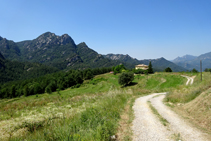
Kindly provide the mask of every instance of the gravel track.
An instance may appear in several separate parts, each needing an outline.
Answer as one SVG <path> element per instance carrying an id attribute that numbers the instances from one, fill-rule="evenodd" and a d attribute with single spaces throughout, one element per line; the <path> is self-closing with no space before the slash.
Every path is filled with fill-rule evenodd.
<path id="1" fill-rule="evenodd" d="M 186 83 L 186 85 L 188 85 L 190 81 L 190 85 L 192 85 L 194 80 L 194 78 L 188 76 L 182 75 L 180 75 L 187 78 L 188 79 Z"/>
<path id="2" fill-rule="evenodd" d="M 159 120 L 152 112 L 147 102 L 149 100 L 153 97 L 160 94 L 164 94 L 162 93 L 157 93 L 149 95 L 136 99 L 135 104 L 133 107 L 135 118 L 133 122 L 132 131 L 133 129 L 133 140 L 136 141 L 163 141 L 170 140 L 171 132 L 167 130 L 167 128 L 163 126 Z"/>
<path id="3" fill-rule="evenodd" d="M 169 110 L 171 109 L 162 103 L 164 102 L 162 102 L 165 96 L 166 95 L 161 95 L 161 96 L 153 98 L 150 100 L 153 106 L 154 107 L 156 108 L 160 115 L 164 118 L 170 123 L 169 125 L 170 130 L 174 133 L 178 135 L 179 134 L 181 135 L 181 139 L 183 140 L 190 141 L 208 141 L 208 139 L 206 139 L 207 134 L 203 133 L 196 128 L 191 125 L 190 124 L 190 123 L 185 122 L 185 120 L 181 117 L 171 110 Z"/>
<path id="4" fill-rule="evenodd" d="M 196 128 L 192 126 L 188 123 L 184 121 L 184 119 L 177 115 L 177 114 L 170 110 L 170 108 L 165 105 L 164 105 L 162 101 L 165 96 L 166 93 L 155 93 L 150 95 L 149 95 L 136 99 L 135 103 L 133 107 L 135 118 L 132 124 L 133 137 L 133 141 L 167 141 L 179 139 L 183 141 L 208 141 L 206 133 L 203 133 Z M 150 101 L 152 105 L 158 112 L 161 116 L 169 122 L 169 126 L 164 126 L 161 122 L 151 110 L 147 102 L 148 101 Z M 177 137 L 179 133 L 180 137 Z"/>

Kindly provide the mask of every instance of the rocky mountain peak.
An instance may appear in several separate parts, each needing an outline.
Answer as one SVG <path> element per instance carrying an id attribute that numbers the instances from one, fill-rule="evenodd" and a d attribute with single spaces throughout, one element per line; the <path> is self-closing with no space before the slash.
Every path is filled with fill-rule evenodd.
<path id="1" fill-rule="evenodd" d="M 79 43 L 77 46 L 80 46 L 84 48 L 88 48 L 87 44 L 84 42 Z"/>
<path id="2" fill-rule="evenodd" d="M 48 45 L 65 45 L 69 43 L 75 44 L 72 38 L 67 34 L 61 35 L 63 36 L 58 36 L 53 33 L 49 32 L 47 32 L 41 35 L 37 38 L 34 40 L 35 44 L 36 47 L 38 48 Z"/>
<path id="3" fill-rule="evenodd" d="M 64 34 L 62 35 L 60 40 L 61 44 L 74 43 L 75 44 L 72 38 L 67 34 Z"/>

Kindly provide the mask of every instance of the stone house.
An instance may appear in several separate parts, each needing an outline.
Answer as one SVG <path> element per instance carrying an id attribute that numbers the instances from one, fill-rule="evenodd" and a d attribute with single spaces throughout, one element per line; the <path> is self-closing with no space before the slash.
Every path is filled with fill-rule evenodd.
<path id="1" fill-rule="evenodd" d="M 146 70 L 148 69 L 148 65 L 140 64 L 138 65 L 137 66 L 136 64 L 135 69 L 139 69 Z"/>

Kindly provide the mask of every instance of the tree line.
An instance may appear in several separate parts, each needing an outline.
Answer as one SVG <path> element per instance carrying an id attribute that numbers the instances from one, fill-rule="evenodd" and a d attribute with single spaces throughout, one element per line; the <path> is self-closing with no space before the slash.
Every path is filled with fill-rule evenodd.
<path id="1" fill-rule="evenodd" d="M 23 96 L 21 95 L 27 96 L 32 95 L 45 93 L 45 92 L 50 94 L 51 93 L 58 90 L 63 90 L 70 87 L 80 87 L 84 80 L 91 79 L 96 75 L 103 74 L 111 71 L 113 69 L 111 68 L 95 68 L 95 69 L 75 70 L 70 70 L 67 72 L 60 71 L 55 73 L 49 74 L 35 78 L 8 82 L 0 86 L 0 98 L 13 98 Z"/>

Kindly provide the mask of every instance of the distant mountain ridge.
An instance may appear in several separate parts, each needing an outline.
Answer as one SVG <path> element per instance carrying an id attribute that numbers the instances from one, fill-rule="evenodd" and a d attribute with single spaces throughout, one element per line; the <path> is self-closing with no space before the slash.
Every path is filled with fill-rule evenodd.
<path id="1" fill-rule="evenodd" d="M 171 67 L 175 71 L 185 71 L 185 69 L 174 64 L 170 62 L 163 58 L 158 59 L 146 60 L 138 60 L 127 55 L 118 54 L 114 55 L 113 54 L 103 55 L 100 54 L 88 47 L 85 42 L 81 42 L 80 44 L 76 45 L 74 41 L 68 34 L 64 34 L 61 36 L 56 35 L 50 32 L 46 32 L 35 39 L 18 42 L 11 41 L 1 37 L 0 40 L 0 52 L 4 57 L 6 59 L 10 60 L 14 60 L 23 62 L 27 61 L 28 62 L 35 62 L 44 64 L 48 66 L 55 67 L 61 70 L 76 69 L 94 68 L 105 67 L 110 67 L 118 65 L 122 63 L 128 68 L 134 68 L 138 64 L 142 63 L 148 65 L 149 61 L 151 61 L 157 71 L 163 71 L 167 67 Z"/>
<path id="2" fill-rule="evenodd" d="M 182 67 L 187 69 L 188 70 L 192 70 L 194 68 L 198 70 L 199 72 L 200 70 L 200 59 L 202 62 L 202 70 L 204 70 L 206 68 L 211 68 L 211 52 L 209 52 L 204 54 L 203 54 L 199 56 L 194 56 L 188 55 L 188 59 L 186 59 L 187 57 L 187 55 L 183 56 L 184 57 L 179 57 L 179 59 L 177 58 L 172 61 L 174 63 Z"/>
<path id="3" fill-rule="evenodd" d="M 196 56 L 188 55 L 184 55 L 186 56 L 178 57 L 171 62 L 175 62 L 173 63 L 177 62 L 188 61 L 190 61 L 194 59 L 198 57 Z"/>
<path id="4" fill-rule="evenodd" d="M 178 66 L 162 57 L 157 59 L 152 59 L 138 60 L 129 56 L 130 55 L 116 54 L 108 54 L 103 56 L 106 56 L 104 57 L 114 60 L 124 61 L 122 62 L 133 64 L 135 68 L 135 65 L 142 64 L 148 65 L 151 60 L 151 62 L 153 67 L 155 71 L 164 71 L 165 68 L 169 67 L 174 71 L 176 72 L 181 71 L 187 71 L 187 70 L 179 66 Z"/>
<path id="5" fill-rule="evenodd" d="M 6 39 L 0 38 L 5 41 L 0 46 L 0 51 L 6 59 L 12 60 L 33 62 L 43 63 L 43 64 L 51 66 L 56 67 L 62 70 L 65 69 L 89 68 L 104 67 L 111 67 L 111 66 L 120 64 L 121 62 L 117 61 L 113 61 L 104 57 L 88 47 L 85 43 L 86 42 L 79 43 L 81 44 L 76 45 L 73 39 L 67 34 L 61 35 L 63 36 L 58 36 L 53 33 L 49 32 L 47 32 L 32 40 L 23 41 L 15 43 Z M 11 42 L 13 48 L 9 47 L 5 47 L 7 46 L 6 42 Z M 16 50 L 18 51 L 13 51 Z M 129 66 L 131 65 L 126 65 Z"/>

